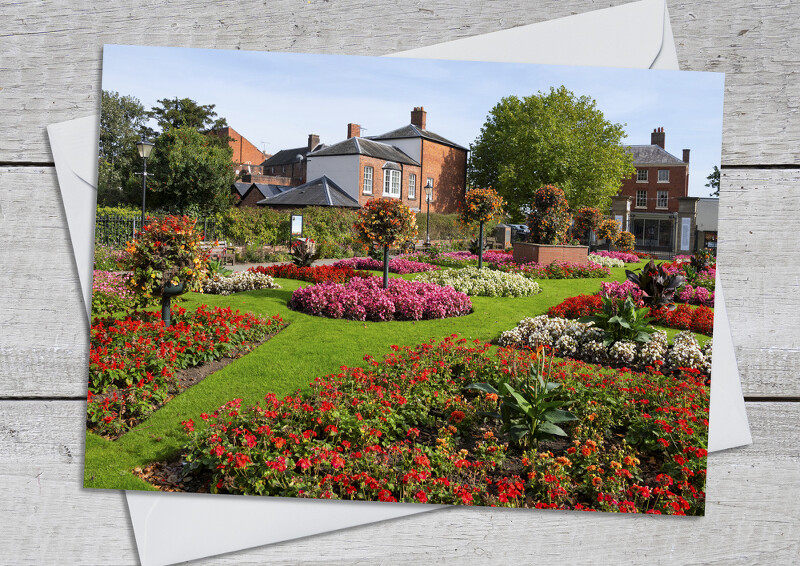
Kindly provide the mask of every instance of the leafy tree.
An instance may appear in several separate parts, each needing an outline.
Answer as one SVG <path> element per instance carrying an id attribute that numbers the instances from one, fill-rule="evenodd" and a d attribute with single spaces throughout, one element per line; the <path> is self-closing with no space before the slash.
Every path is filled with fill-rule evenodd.
<path id="1" fill-rule="evenodd" d="M 148 174 L 148 182 L 152 191 L 154 207 L 160 207 L 166 211 L 207 216 L 223 210 L 231 205 L 230 187 L 235 180 L 235 174 L 232 164 L 232 150 L 226 143 L 223 147 L 213 142 L 211 138 L 190 127 L 175 128 L 170 126 L 156 141 L 152 156 L 152 177 Z"/>
<path id="2" fill-rule="evenodd" d="M 135 172 L 141 171 L 141 161 L 134 143 L 140 139 L 142 132 L 151 137 L 153 132 L 146 127 L 147 114 L 139 100 L 131 96 L 123 96 L 118 93 L 103 90 L 101 94 L 101 108 L 99 149 L 98 205 L 112 206 L 127 202 L 136 202 L 137 187 L 140 195 L 141 179 L 136 177 Z"/>
<path id="3" fill-rule="evenodd" d="M 180 99 L 176 98 L 172 99 L 162 99 L 157 101 L 160 106 L 154 106 L 148 113 L 149 117 L 156 120 L 160 129 L 164 132 L 171 128 L 191 128 L 203 132 L 228 126 L 225 118 L 217 117 L 214 104 L 200 105 L 193 100 L 186 98 Z"/>
<path id="4" fill-rule="evenodd" d="M 633 174 L 632 155 L 620 144 L 624 135 L 623 125 L 607 121 L 593 99 L 587 96 L 578 97 L 562 86 L 543 93 L 522 98 L 515 96 L 505 97 L 491 110 L 478 138 L 471 146 L 468 176 L 472 186 L 492 186 L 506 201 L 513 216 L 520 219 L 526 206 L 533 200 L 534 192 L 543 185 L 556 185 L 563 189 L 571 209 L 587 206 L 604 209 L 610 205 L 610 198 L 619 191 L 623 179 Z"/>
<path id="5" fill-rule="evenodd" d="M 720 183 L 720 170 L 716 164 L 713 168 L 712 173 L 707 176 L 708 181 L 705 186 L 714 190 L 710 194 L 710 196 L 715 196 L 719 197 Z"/>

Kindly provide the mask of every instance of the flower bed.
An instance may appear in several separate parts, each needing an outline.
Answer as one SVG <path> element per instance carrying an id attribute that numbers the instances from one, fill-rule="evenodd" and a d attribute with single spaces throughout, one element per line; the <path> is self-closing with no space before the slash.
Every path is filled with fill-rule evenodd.
<path id="1" fill-rule="evenodd" d="M 342 367 L 339 373 L 315 380 L 311 391 L 280 398 L 268 394 L 263 404 L 244 409 L 237 398 L 210 414 L 196 416 L 207 424 L 197 427 L 193 418 L 184 422 L 188 438 L 183 450 L 188 472 L 215 492 L 315 498 L 415 502 L 674 514 L 703 514 L 709 389 L 690 371 L 676 378 L 658 373 L 644 374 L 616 371 L 574 361 L 553 363 L 545 378 L 562 384 L 562 390 L 578 420 L 569 429 L 570 438 L 549 448 L 524 450 L 512 443 L 495 419 L 485 419 L 485 413 L 497 411 L 497 396 L 462 389 L 474 380 L 519 382 L 518 368 L 526 368 L 538 355 L 530 350 L 502 349 L 490 353 L 486 344 L 471 344 L 451 338 L 412 349 L 395 347 L 382 363 L 367 356 L 365 368 Z"/>
<path id="2" fill-rule="evenodd" d="M 625 267 L 625 262 L 622 260 L 617 258 L 598 255 L 596 254 L 588 254 L 588 260 L 593 263 L 599 265 L 610 268 Z"/>
<path id="3" fill-rule="evenodd" d="M 711 363 L 711 341 L 701 348 L 690 332 L 681 332 L 674 338 L 672 346 L 668 344 L 666 332 L 656 331 L 649 342 L 643 344 L 629 341 L 618 341 L 607 347 L 603 343 L 603 332 L 591 324 L 542 315 L 534 318 L 525 318 L 513 329 L 502 333 L 498 343 L 504 346 L 528 347 L 535 348 L 542 346 L 551 347 L 556 355 L 600 364 L 644 370 L 663 366 L 662 371 L 678 371 L 682 368 L 696 369 L 705 375 L 709 375 Z"/>
<path id="4" fill-rule="evenodd" d="M 93 275 L 92 317 L 110 317 L 113 313 L 125 311 L 130 305 L 134 295 L 128 284 L 131 274 L 100 270 L 94 270 Z"/>
<path id="5" fill-rule="evenodd" d="M 653 317 L 652 324 L 695 332 L 711 336 L 713 335 L 713 321 L 714 311 L 708 307 L 679 304 L 674 310 L 670 311 L 664 308 L 656 309 L 650 309 L 647 316 Z M 569 298 L 558 304 L 549 308 L 547 314 L 551 316 L 570 319 L 574 319 L 597 314 L 603 309 L 600 295 L 581 295 Z"/>
<path id="6" fill-rule="evenodd" d="M 439 319 L 465 315 L 472 312 L 472 305 L 468 296 L 451 288 L 428 283 L 391 278 L 387 289 L 383 289 L 381 279 L 377 277 L 361 278 L 355 277 L 345 284 L 326 282 L 298 289 L 294 292 L 288 304 L 289 308 L 312 315 L 363 321 L 366 320 L 375 321 Z"/>
<path id="7" fill-rule="evenodd" d="M 530 263 L 523 264 L 510 263 L 495 266 L 497 269 L 505 272 L 521 274 L 531 278 L 540 279 L 566 279 L 589 278 L 601 278 L 610 276 L 610 269 L 590 262 L 586 265 L 582 264 L 566 262 L 555 262 L 548 264 Z"/>
<path id="8" fill-rule="evenodd" d="M 176 370 L 198 365 L 232 354 L 247 351 L 251 346 L 280 331 L 286 325 L 278 315 L 268 319 L 226 308 L 210 308 L 204 305 L 190 313 L 178 307 L 172 326 L 165 328 L 158 312 L 146 312 L 143 321 L 129 317 L 123 320 L 95 319 L 91 328 L 90 347 L 88 427 L 101 434 L 114 435 L 126 430 L 145 418 L 166 400 L 170 389 L 175 389 L 174 375 Z"/>
<path id="9" fill-rule="evenodd" d="M 511 296 L 515 297 L 536 295 L 541 292 L 539 285 L 528 277 L 515 273 L 508 273 L 487 269 L 479 269 L 475 267 L 466 267 L 459 269 L 450 269 L 422 274 L 417 276 L 415 280 L 449 286 L 456 290 L 471 296 Z"/>
<path id="10" fill-rule="evenodd" d="M 421 262 L 413 261 L 397 257 L 389 260 L 389 271 L 398 274 L 405 274 L 422 272 L 440 269 L 437 266 Z M 352 269 L 382 271 L 384 262 L 365 257 L 357 257 L 338 261 L 331 265 L 335 267 L 343 267 Z"/>
<path id="11" fill-rule="evenodd" d="M 235 272 L 227 276 L 217 274 L 203 281 L 202 286 L 203 292 L 210 294 L 228 295 L 239 292 L 261 289 L 271 289 L 280 288 L 280 286 L 274 282 L 271 276 L 266 274 L 248 271 L 242 272 Z"/>
<path id="12" fill-rule="evenodd" d="M 336 283 L 344 283 L 355 277 L 369 277 L 371 274 L 365 271 L 358 271 L 350 267 L 327 265 L 322 265 L 307 267 L 298 267 L 290 263 L 267 266 L 250 267 L 248 271 L 265 274 L 274 277 L 299 280 L 314 283 L 320 283 L 326 281 L 330 281 Z"/>
<path id="13" fill-rule="evenodd" d="M 625 263 L 638 263 L 644 258 L 649 258 L 650 254 L 642 254 L 634 252 L 608 251 L 602 250 L 598 250 L 591 253 L 593 255 L 621 260 Z"/>
<path id="14" fill-rule="evenodd" d="M 677 295 L 677 299 L 683 303 L 690 304 L 700 305 L 712 308 L 714 307 L 715 299 L 715 293 L 704 287 L 700 286 L 694 287 L 691 285 L 686 285 Z"/>

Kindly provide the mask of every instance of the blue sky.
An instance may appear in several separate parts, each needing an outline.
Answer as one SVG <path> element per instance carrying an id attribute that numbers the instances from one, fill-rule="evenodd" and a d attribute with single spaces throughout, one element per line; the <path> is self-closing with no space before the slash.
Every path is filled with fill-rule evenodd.
<path id="1" fill-rule="evenodd" d="M 652 129 L 662 126 L 666 133 L 666 150 L 680 159 L 684 148 L 690 148 L 690 196 L 709 196 L 706 177 L 720 163 L 724 74 L 710 73 L 490 63 L 432 60 L 135 46 L 108 45 L 104 47 L 102 88 L 138 98 L 147 110 L 162 98 L 190 98 L 201 104 L 215 104 L 218 115 L 255 145 L 269 153 L 306 145 L 309 133 L 319 134 L 323 143 L 332 144 L 344 139 L 349 121 L 362 126 L 362 136 L 377 135 L 410 123 L 410 109 L 422 105 L 427 113 L 427 128 L 467 148 L 477 137 L 490 109 L 506 95 L 529 96 L 563 84 L 575 94 L 592 96 L 608 121 L 624 124 L 627 144 L 649 144 Z"/>

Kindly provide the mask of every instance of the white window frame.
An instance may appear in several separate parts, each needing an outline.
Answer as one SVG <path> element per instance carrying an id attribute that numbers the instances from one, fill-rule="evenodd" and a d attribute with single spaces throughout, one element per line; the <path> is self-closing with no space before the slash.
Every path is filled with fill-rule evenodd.
<path id="1" fill-rule="evenodd" d="M 363 188 L 362 193 L 366 195 L 373 195 L 373 190 L 374 168 L 371 166 L 364 166 L 363 179 Z"/>
<path id="2" fill-rule="evenodd" d="M 656 208 L 660 209 L 664 209 L 668 208 L 669 196 L 669 192 L 665 190 L 658 190 L 657 195 Z M 662 204 L 663 201 L 663 206 Z"/>
<path id="3" fill-rule="evenodd" d="M 409 175 L 408 196 L 409 199 L 416 199 L 416 174 L 412 173 Z"/>
<path id="4" fill-rule="evenodd" d="M 658 183 L 668 183 L 669 181 L 669 170 L 667 169 L 659 169 L 658 172 Z M 662 173 L 663 175 L 664 178 L 662 178 Z"/>
<path id="5" fill-rule="evenodd" d="M 401 171 L 396 169 L 387 169 L 383 169 L 384 181 L 383 197 L 400 198 L 401 186 Z"/>
<path id="6" fill-rule="evenodd" d="M 637 175 L 636 182 L 639 183 L 647 183 L 648 181 L 648 169 L 637 169 Z"/>
<path id="7" fill-rule="evenodd" d="M 635 208 L 647 208 L 647 190 L 638 190 L 636 193 L 636 199 Z"/>

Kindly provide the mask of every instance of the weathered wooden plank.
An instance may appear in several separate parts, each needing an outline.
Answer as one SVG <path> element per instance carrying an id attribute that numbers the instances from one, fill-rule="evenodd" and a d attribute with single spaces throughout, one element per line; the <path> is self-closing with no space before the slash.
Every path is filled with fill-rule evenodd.
<path id="1" fill-rule="evenodd" d="M 565 564 L 620 564 L 648 562 L 654 564 L 791 564 L 800 552 L 800 511 L 790 503 L 800 492 L 800 445 L 795 441 L 800 403 L 750 403 L 748 409 L 754 437 L 753 446 L 713 454 L 709 461 L 707 517 L 693 519 L 620 516 L 559 512 L 537 512 L 521 510 L 456 508 L 241 552 L 198 562 L 204 564 L 402 564 L 459 562 L 505 564 L 556 559 Z M 135 564 L 137 560 L 125 506 L 118 492 L 80 490 L 83 452 L 83 402 L 1 401 L 0 410 L 0 514 L 4 528 L 0 543 L 0 554 L 8 563 Z"/>
<path id="2" fill-rule="evenodd" d="M 102 44 L 109 43 L 371 55 L 378 55 L 514 27 L 625 3 L 628 0 L 540 2 L 464 2 L 444 0 L 394 4 L 375 18 L 377 8 L 357 0 L 300 3 L 290 0 L 267 2 L 250 0 L 229 4 L 210 1 L 194 2 L 190 11 L 182 2 L 139 2 L 135 8 L 118 1 L 89 6 L 64 0 L 42 4 L 34 0 L 2 4 L 0 12 L 0 113 L 4 134 L 0 140 L 0 162 L 51 162 L 45 131 L 45 125 L 98 112 Z M 800 163 L 800 157 L 793 149 L 800 141 L 797 116 L 800 105 L 800 65 L 795 54 L 800 50 L 800 4 L 789 2 L 758 7 L 742 0 L 725 3 L 725 17 L 720 17 L 718 5 L 697 0 L 669 3 L 681 69 L 727 72 L 723 164 Z"/>
<path id="3" fill-rule="evenodd" d="M 0 237 L 6 254 L 0 266 L 0 318 L 0 326 L 14 330 L 0 337 L 0 396 L 84 396 L 85 363 L 88 355 L 87 328 L 81 309 L 80 289 L 54 171 L 49 168 L 0 168 Z M 800 366 L 800 331 L 795 323 L 800 304 L 798 269 L 800 265 L 800 231 L 793 229 L 800 209 L 800 171 L 764 170 L 725 170 L 722 181 L 720 267 L 726 292 L 730 322 L 745 395 L 799 397 L 800 385 L 794 369 Z"/>

